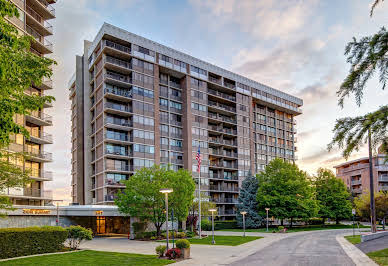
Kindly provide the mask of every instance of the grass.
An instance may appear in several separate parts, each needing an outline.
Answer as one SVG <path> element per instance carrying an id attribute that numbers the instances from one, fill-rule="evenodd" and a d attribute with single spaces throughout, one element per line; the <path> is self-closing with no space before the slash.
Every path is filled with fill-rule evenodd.
<path id="1" fill-rule="evenodd" d="M 242 237 L 244 236 L 215 236 L 215 239 L 216 245 L 237 246 L 242 244 L 262 238 L 263 237 L 248 236 Z M 188 238 L 187 240 L 192 244 L 212 245 L 212 236 L 208 236 L 200 239 L 198 238 Z M 164 240 L 160 240 L 157 242 L 167 242 Z M 172 242 L 171 240 L 168 242 Z"/>
<path id="2" fill-rule="evenodd" d="M 354 235 L 356 236 L 350 235 L 349 236 L 345 236 L 345 240 L 346 239 L 351 243 L 355 245 L 361 243 L 361 236 L 359 235 Z"/>
<path id="3" fill-rule="evenodd" d="M 348 225 L 338 224 L 340 225 L 332 224 L 328 224 L 324 226 L 320 225 L 299 226 L 291 228 L 291 229 L 286 226 L 284 227 L 287 228 L 287 232 L 292 232 L 311 231 L 323 230 L 336 229 L 350 229 L 354 227 L 352 225 Z M 246 229 L 246 232 L 254 232 L 267 233 L 265 228 L 260 228 L 256 229 Z M 242 229 L 223 229 L 219 231 L 226 231 L 241 232 L 244 230 Z M 268 233 L 272 233 L 274 231 L 278 232 L 278 229 L 273 227 L 271 229 L 270 227 Z M 361 225 L 360 224 L 360 228 L 369 228 L 369 227 Z M 356 225 L 354 229 L 357 229 Z"/>
<path id="4" fill-rule="evenodd" d="M 387 266 L 388 264 L 388 249 L 385 249 L 381 250 L 368 253 L 367 254 L 370 258 L 374 260 L 377 264 Z"/>
<path id="5" fill-rule="evenodd" d="M 18 259 L 8 261 L 0 262 L 0 265 L 72 265 L 119 265 L 152 265 L 164 265 L 176 262 L 174 261 L 158 259 L 157 256 L 151 255 L 132 254 L 128 253 L 105 252 L 99 251 L 86 250 L 84 251 L 70 253 L 49 255 L 41 256 L 37 256 L 28 258 Z"/>

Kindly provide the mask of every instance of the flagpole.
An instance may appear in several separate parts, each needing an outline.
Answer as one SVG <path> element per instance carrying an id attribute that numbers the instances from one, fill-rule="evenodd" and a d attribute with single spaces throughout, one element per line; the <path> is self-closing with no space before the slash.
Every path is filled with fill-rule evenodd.
<path id="1" fill-rule="evenodd" d="M 201 169 L 199 165 L 199 183 L 198 187 L 199 197 L 199 237 L 201 240 L 201 171 L 200 171 Z"/>

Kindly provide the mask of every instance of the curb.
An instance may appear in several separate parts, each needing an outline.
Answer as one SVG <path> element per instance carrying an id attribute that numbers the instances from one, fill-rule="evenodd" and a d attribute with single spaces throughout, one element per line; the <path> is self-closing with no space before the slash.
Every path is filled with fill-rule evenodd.
<path id="1" fill-rule="evenodd" d="M 85 251 L 83 250 L 76 250 L 72 251 L 61 252 L 47 253 L 37 254 L 31 255 L 18 257 L 14 257 L 5 259 L 0 259 L 0 262 L 15 260 L 20 259 L 33 257 L 42 256 L 52 255 L 61 254 L 66 254 L 71 253 Z"/>
<path id="2" fill-rule="evenodd" d="M 357 265 L 364 266 L 378 266 L 378 264 L 377 264 L 364 253 L 354 245 L 349 242 L 341 235 L 337 235 L 336 238 L 337 241 L 341 246 L 350 259 L 351 258 L 353 262 Z"/>

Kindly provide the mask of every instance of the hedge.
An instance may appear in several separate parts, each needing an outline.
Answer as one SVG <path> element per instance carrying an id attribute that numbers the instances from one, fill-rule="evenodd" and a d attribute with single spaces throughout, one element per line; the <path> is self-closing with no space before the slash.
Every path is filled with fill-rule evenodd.
<path id="1" fill-rule="evenodd" d="M 58 252 L 62 250 L 63 244 L 66 240 L 68 235 L 67 231 L 63 228 L 55 226 L 44 226 L 42 227 L 12 228 L 0 229 L 0 259 L 46 253 Z"/>
<path id="2" fill-rule="evenodd" d="M 237 224 L 236 220 L 232 220 L 228 221 L 215 221 L 215 226 L 214 224 L 215 230 L 231 229 L 234 229 L 238 228 L 237 225 Z"/>

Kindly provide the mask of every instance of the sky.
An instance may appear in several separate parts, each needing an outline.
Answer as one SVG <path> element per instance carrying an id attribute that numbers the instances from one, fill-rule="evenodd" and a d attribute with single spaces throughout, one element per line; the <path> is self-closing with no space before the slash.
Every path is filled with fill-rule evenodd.
<path id="1" fill-rule="evenodd" d="M 375 110 L 380 106 L 387 103 L 388 91 L 382 89 L 377 79 L 372 79 L 368 84 L 361 107 L 356 106 L 352 97 L 345 101 L 345 106 L 342 110 L 337 104 L 336 92 L 349 70 L 344 53 L 345 46 L 354 37 L 358 38 L 374 34 L 383 26 L 388 26 L 388 2 L 384 2 L 377 7 L 373 17 L 368 17 L 372 0 L 328 0 L 324 1 L 312 0 L 290 0 L 286 1 L 264 0 L 186 0 L 59 0 L 54 6 L 56 10 L 56 19 L 52 21 L 55 35 L 50 38 L 55 44 L 53 58 L 59 63 L 54 68 L 54 89 L 48 92 L 57 98 L 54 107 L 46 111 L 54 116 L 54 126 L 46 128 L 54 137 L 54 145 L 46 145 L 46 150 L 53 153 L 54 162 L 47 165 L 47 170 L 54 171 L 54 181 L 47 183 L 46 188 L 54 191 L 54 199 L 63 199 L 65 205 L 70 201 L 71 167 L 71 129 L 69 92 L 67 84 L 75 69 L 75 56 L 82 54 L 84 40 L 93 40 L 103 23 L 106 22 L 247 77 L 303 99 L 303 114 L 297 117 L 298 158 L 297 165 L 312 175 L 320 167 L 332 168 L 332 166 L 347 161 L 342 158 L 339 148 L 327 152 L 327 145 L 333 136 L 332 130 L 336 119 L 349 116 L 361 115 Z M 348 160 L 366 156 L 367 152 L 365 147 L 352 155 Z"/>

